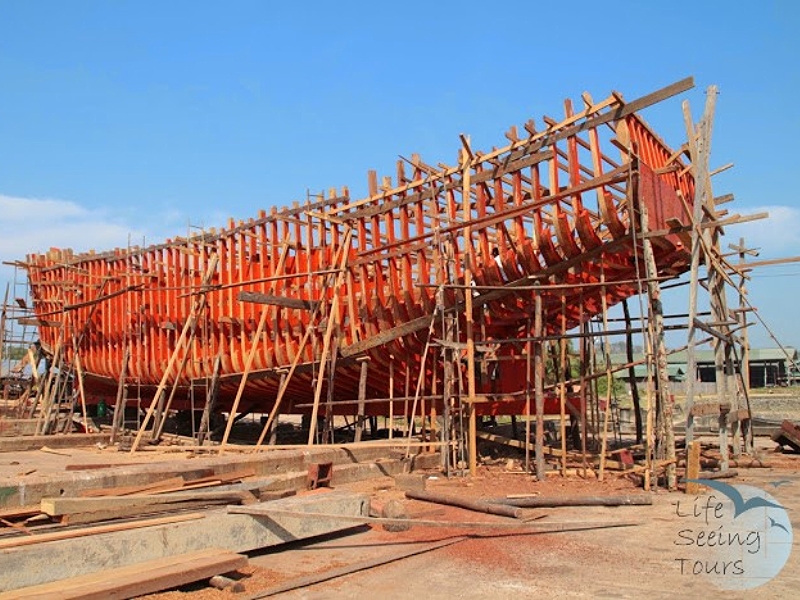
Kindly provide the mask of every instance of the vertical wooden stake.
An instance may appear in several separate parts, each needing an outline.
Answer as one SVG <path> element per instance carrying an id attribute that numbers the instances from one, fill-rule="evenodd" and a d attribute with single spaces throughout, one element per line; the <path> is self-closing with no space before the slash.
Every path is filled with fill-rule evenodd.
<path id="1" fill-rule="evenodd" d="M 88 423 L 88 416 L 87 411 L 84 385 L 83 372 L 77 347 L 74 347 L 74 358 L 77 378 L 78 380 L 79 391 L 83 420 L 84 429 L 86 433 L 90 433 Z"/>
<path id="2" fill-rule="evenodd" d="M 536 473 L 538 481 L 545 481 L 546 477 L 544 455 L 544 374 L 543 343 L 541 339 L 543 334 L 543 312 L 542 299 L 540 294 L 537 290 L 535 297 L 534 338 L 536 338 L 534 345 L 534 376 L 535 382 L 534 389 L 535 395 L 536 417 L 535 448 Z"/>
<path id="3" fill-rule="evenodd" d="M 463 173 L 462 178 L 462 192 L 463 220 L 467 224 L 464 229 L 464 252 L 465 264 L 464 285 L 466 286 L 465 297 L 467 371 L 469 422 L 468 458 L 470 475 L 474 477 L 477 473 L 477 416 L 475 402 L 476 391 L 475 380 L 474 326 L 472 284 L 472 227 L 468 224 L 472 221 L 471 210 L 471 169 L 469 153 L 462 148 Z M 463 136 L 462 141 L 466 141 Z"/>
<path id="4" fill-rule="evenodd" d="M 317 379 L 308 440 L 308 445 L 313 445 L 316 429 L 316 424 L 322 387 L 324 380 L 324 371 L 327 364 L 331 341 L 334 331 L 338 330 L 340 315 L 339 306 L 341 297 L 340 292 L 344 281 L 345 269 L 349 255 L 347 250 L 350 246 L 353 230 L 348 228 L 344 238 L 338 273 L 334 290 L 334 295 L 328 315 L 328 321 L 323 341 L 322 356 L 320 360 L 320 367 Z"/>
<path id="5" fill-rule="evenodd" d="M 531 390 L 532 368 L 532 342 L 530 338 L 532 334 L 530 317 L 527 321 L 526 334 L 528 338 L 526 345 L 526 386 L 525 390 L 526 402 L 525 415 L 526 419 L 525 428 L 525 469 L 526 473 L 530 474 L 530 450 L 531 416 Z"/>
<path id="6" fill-rule="evenodd" d="M 249 374 L 251 370 L 253 361 L 257 352 L 261 345 L 261 337 L 266 321 L 269 310 L 269 307 L 264 307 L 261 312 L 260 318 L 248 353 L 246 357 L 245 363 L 238 390 L 229 414 L 229 417 L 219 449 L 219 455 L 223 454 L 233 425 L 240 401 L 244 392 Z"/>
<path id="7" fill-rule="evenodd" d="M 278 430 L 280 413 L 276 412 L 274 419 L 269 430 L 269 438 L 268 445 L 276 445 L 278 440 Z M 287 373 L 283 372 L 280 377 L 279 384 L 279 389 L 283 388 L 287 379 Z"/>
<path id="8" fill-rule="evenodd" d="M 165 389 L 174 364 L 178 357 L 179 351 L 185 344 L 186 337 L 194 328 L 198 314 L 202 312 L 206 305 L 206 296 L 204 292 L 193 306 L 165 369 L 161 380 L 159 384 L 131 447 L 130 453 L 136 452 L 146 429 L 155 411 L 158 400 Z M 219 261 L 219 256 L 215 253 L 210 256 L 202 283 L 204 287 L 208 285 L 215 271 Z"/>
<path id="9" fill-rule="evenodd" d="M 127 344 L 123 355 L 123 362 L 120 372 L 117 393 L 115 402 L 111 435 L 110 440 L 110 444 L 115 444 L 117 436 L 124 426 L 124 417 L 127 394 L 127 387 L 125 382 L 127 375 L 128 362 L 130 358 L 130 345 Z"/>
<path id="10" fill-rule="evenodd" d="M 566 372 L 566 357 L 567 349 L 566 328 L 566 294 L 562 292 L 561 300 L 562 314 L 562 319 L 560 347 L 559 375 L 558 380 L 560 383 L 559 387 L 560 405 L 560 428 L 561 450 L 561 466 L 562 476 L 566 476 L 567 472 L 566 414 L 566 382 L 568 375 Z"/>
<path id="11" fill-rule="evenodd" d="M 695 440 L 690 443 L 688 447 L 687 458 L 686 479 L 698 479 L 700 471 L 700 465 L 701 443 Z M 700 491 L 700 484 L 687 481 L 685 490 L 687 495 L 697 495 Z"/>
<path id="12" fill-rule="evenodd" d="M 393 440 L 394 420 L 394 356 L 390 354 L 389 371 L 389 436 L 389 440 Z"/>
<path id="13" fill-rule="evenodd" d="M 368 361 L 365 359 L 361 361 L 360 374 L 358 393 L 358 411 L 356 423 L 354 441 L 359 443 L 362 439 L 362 434 L 364 425 L 366 388 L 368 369 Z"/>

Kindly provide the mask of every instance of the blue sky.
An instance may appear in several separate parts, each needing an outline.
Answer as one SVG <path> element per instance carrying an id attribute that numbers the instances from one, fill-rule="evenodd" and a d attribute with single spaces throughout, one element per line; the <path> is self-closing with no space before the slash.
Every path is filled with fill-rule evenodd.
<path id="1" fill-rule="evenodd" d="M 368 168 L 391 175 L 396 157 L 417 152 L 429 163 L 455 162 L 459 133 L 469 134 L 476 149 L 502 144 L 507 127 L 544 114 L 558 115 L 564 99 L 588 91 L 598 99 L 617 89 L 630 100 L 692 74 L 698 86 L 686 95 L 698 119 L 708 84 L 720 86 L 711 168 L 733 161 L 735 168 L 713 178 L 715 194 L 735 193 L 731 212 L 771 211 L 772 220 L 729 228 L 727 238 L 761 248 L 761 258 L 800 255 L 800 215 L 793 178 L 798 161 L 800 77 L 800 8 L 792 1 L 737 4 L 726 2 L 506 2 L 495 4 L 460 2 L 324 2 L 278 3 L 243 1 L 0 1 L 0 259 L 9 260 L 54 246 L 104 249 L 185 234 L 188 225 L 221 226 L 231 217 L 242 219 L 331 187 L 349 186 L 354 198 L 365 194 Z M 795 318 L 795 298 L 800 297 L 800 264 L 761 269 L 749 285 L 752 301 L 783 344 L 800 346 L 800 320 Z M 685 138 L 679 99 L 672 99 L 642 114 L 671 145 L 679 145 Z M 773 345 L 761 327 L 750 332 L 754 345 Z M 685 311 L 685 291 L 673 301 L 676 311 Z M 10 277 L 10 269 L 2 267 L 0 281 Z"/>

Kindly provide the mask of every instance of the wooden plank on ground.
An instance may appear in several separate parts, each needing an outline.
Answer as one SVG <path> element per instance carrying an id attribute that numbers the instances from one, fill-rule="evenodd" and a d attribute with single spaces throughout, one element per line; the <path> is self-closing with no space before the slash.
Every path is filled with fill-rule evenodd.
<path id="1" fill-rule="evenodd" d="M 162 491 L 174 490 L 176 488 L 180 489 L 185 482 L 183 478 L 179 476 L 165 479 L 137 486 L 123 486 L 111 488 L 90 489 L 80 492 L 79 497 L 86 497 L 117 496 L 125 496 L 145 493 L 150 494 L 158 493 Z"/>
<path id="2" fill-rule="evenodd" d="M 199 513 L 186 514 L 124 523 L 117 523 L 94 527 L 89 527 L 75 530 L 50 532 L 21 537 L 0 539 L 0 550 L 5 550 L 22 546 L 87 536 L 161 525 L 205 518 L 205 514 Z"/>
<path id="3" fill-rule="evenodd" d="M 183 511 L 207 509 L 213 506 L 240 504 L 250 504 L 256 502 L 255 497 L 247 492 L 243 492 L 241 498 L 199 499 L 188 498 L 179 502 L 175 502 L 139 505 L 123 506 L 115 508 L 96 510 L 90 509 L 85 512 L 68 513 L 60 516 L 61 524 L 75 525 L 95 523 L 117 519 L 153 516 Z"/>
<path id="4" fill-rule="evenodd" d="M 9 507 L 0 509 L 0 519 L 12 519 L 25 518 L 36 515 L 41 513 L 39 505 L 30 505 L 26 506 Z"/>
<path id="5" fill-rule="evenodd" d="M 200 551 L 162 558 L 141 563 L 16 590 L 0 594 L 1 600 L 58 598 L 62 600 L 75 599 L 88 600 L 98 600 L 132 598 L 183 585 L 240 569 L 248 565 L 248 560 L 246 556 L 218 548 L 208 548 Z"/>
<path id="6" fill-rule="evenodd" d="M 139 495 L 119 497 L 101 497 L 91 498 L 69 497 L 42 498 L 41 503 L 41 512 L 53 516 L 58 516 L 78 513 L 101 512 L 105 511 L 169 505 L 179 508 L 181 504 L 193 502 L 204 502 L 209 505 L 214 504 L 226 503 L 237 504 L 247 500 L 251 502 L 255 499 L 249 492 L 237 491 L 227 491 L 223 492 L 206 492 L 186 494 Z"/>

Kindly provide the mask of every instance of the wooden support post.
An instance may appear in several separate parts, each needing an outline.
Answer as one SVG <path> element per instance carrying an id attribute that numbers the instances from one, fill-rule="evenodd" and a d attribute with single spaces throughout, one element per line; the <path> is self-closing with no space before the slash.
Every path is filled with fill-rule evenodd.
<path id="1" fill-rule="evenodd" d="M 367 359 L 361 360 L 358 396 L 358 412 L 356 420 L 355 433 L 354 441 L 359 443 L 362 439 L 365 417 L 365 409 L 366 387 L 369 364 Z"/>
<path id="2" fill-rule="evenodd" d="M 59 369 L 61 360 L 62 348 L 62 334 L 60 333 L 56 345 L 51 365 L 45 380 L 44 388 L 37 391 L 42 400 L 42 411 L 37 421 L 37 426 L 36 435 L 42 435 L 48 432 L 50 416 L 57 391 L 56 373 Z"/>
<path id="3" fill-rule="evenodd" d="M 532 353 L 532 343 L 530 338 L 532 334 L 531 329 L 531 321 L 529 317 L 527 320 L 526 334 L 529 338 L 526 342 L 526 380 L 525 396 L 526 400 L 525 417 L 525 473 L 531 473 L 530 452 L 531 414 L 531 391 L 532 369 L 533 360 Z"/>
<path id="4" fill-rule="evenodd" d="M 179 386 L 180 380 L 191 354 L 191 348 L 196 336 L 196 330 L 194 328 L 184 346 L 184 353 L 175 375 L 168 399 L 164 402 L 164 394 L 160 395 L 159 402 L 153 420 L 153 427 L 151 437 L 151 442 L 158 442 L 162 435 L 164 427 L 166 423 L 173 400 Z"/>
<path id="5" fill-rule="evenodd" d="M 115 444 L 119 434 L 124 427 L 124 418 L 127 395 L 127 388 L 126 381 L 130 356 L 130 346 L 126 344 L 123 356 L 123 360 L 120 372 L 114 410 L 110 444 Z"/>
<path id="6" fill-rule="evenodd" d="M 656 379 L 656 391 L 658 418 L 657 459 L 667 461 L 666 470 L 667 487 L 671 490 L 675 489 L 677 483 L 675 469 L 675 449 L 672 399 L 669 393 L 669 383 L 663 322 L 663 310 L 660 286 L 657 278 L 658 272 L 651 241 L 647 235 L 649 222 L 646 201 L 640 203 L 640 229 L 644 237 L 642 243 L 648 290 L 648 310 L 650 329 L 650 345 L 655 363 Z"/>
<path id="7" fill-rule="evenodd" d="M 330 357 L 327 378 L 328 381 L 327 386 L 326 401 L 324 425 L 323 442 L 327 444 L 331 444 L 335 442 L 334 437 L 335 428 L 334 426 L 333 403 L 336 369 L 339 348 L 341 345 L 341 331 L 337 324 L 335 339 L 330 351 Z"/>
<path id="8" fill-rule="evenodd" d="M 219 449 L 220 454 L 224 453 L 225 449 L 243 393 L 246 386 L 247 380 L 252 367 L 253 360 L 261 345 L 261 337 L 266 321 L 269 310 L 268 307 L 264 307 L 261 312 L 260 318 L 248 353 L 245 360 L 244 370 L 242 374 L 238 389 L 232 406 L 221 443 Z"/>
<path id="9" fill-rule="evenodd" d="M 388 391 L 389 399 L 389 440 L 393 440 L 394 424 L 394 401 L 393 403 L 394 395 L 394 356 L 390 354 L 389 371 L 389 381 L 388 385 L 389 389 Z"/>
<path id="10" fill-rule="evenodd" d="M 566 295 L 562 291 L 561 300 L 561 315 L 562 317 L 560 347 L 560 356 L 558 373 L 559 389 L 560 419 L 560 441 L 562 454 L 561 461 L 561 470 L 562 476 L 566 476 L 567 472 L 567 465 L 566 456 L 567 444 L 566 437 L 567 433 L 566 418 L 566 382 L 569 377 L 566 371 L 567 367 L 567 341 L 565 337 L 566 333 Z"/>
<path id="11" fill-rule="evenodd" d="M 311 326 L 307 326 L 300 342 L 294 358 L 288 372 L 282 374 L 279 389 L 271 412 L 263 428 L 254 448 L 256 450 L 261 446 L 266 435 L 279 413 L 282 401 L 293 374 L 302 357 L 303 351 L 315 328 Z M 347 256 L 346 246 L 349 246 L 349 239 L 350 230 L 345 237 L 345 244 L 339 248 L 336 260 L 337 263 L 342 262 L 342 270 Z M 291 244 L 287 239 L 284 244 L 278 266 L 276 271 L 282 271 L 285 263 L 286 255 L 287 251 Z M 309 324 L 313 323 L 323 303 L 317 303 L 312 310 L 309 320 Z M 337 276 L 337 282 L 341 281 Z M 335 270 L 330 273 L 338 272 Z M 324 286 L 323 290 L 328 286 Z"/>
<path id="12" fill-rule="evenodd" d="M 697 376 L 697 367 L 695 351 L 696 320 L 697 314 L 697 295 L 701 249 L 706 247 L 702 242 L 701 222 L 704 214 L 703 207 L 707 201 L 712 199 L 711 181 L 708 174 L 710 146 L 710 137 L 716 99 L 716 86 L 711 86 L 707 93 L 705 111 L 700 126 L 696 129 L 692 120 L 688 101 L 684 99 L 682 106 L 687 137 L 687 144 L 692 162 L 690 166 L 695 182 L 695 195 L 693 199 L 691 244 L 689 316 L 689 322 L 687 349 L 687 393 L 685 406 L 686 416 L 686 444 L 693 442 L 694 431 L 694 417 L 692 413 Z M 707 269 L 711 270 L 711 260 L 707 256 L 706 261 Z"/>
<path id="13" fill-rule="evenodd" d="M 546 481 L 546 472 L 544 456 L 544 381 L 545 369 L 543 355 L 543 343 L 541 339 L 543 331 L 543 308 L 541 294 L 537 291 L 535 295 L 534 338 L 538 338 L 534 343 L 534 387 L 536 414 L 535 448 L 536 476 L 539 481 Z"/>
<path id="14" fill-rule="evenodd" d="M 339 314 L 340 292 L 343 284 L 345 273 L 345 267 L 349 256 L 348 251 L 352 234 L 352 229 L 348 228 L 344 238 L 340 260 L 339 271 L 334 288 L 334 295 L 328 315 L 328 321 L 323 341 L 323 347 L 319 372 L 317 378 L 308 439 L 308 446 L 313 444 L 316 431 L 316 424 L 325 370 L 327 365 L 332 336 L 339 324 Z"/>
<path id="15" fill-rule="evenodd" d="M 204 293 L 195 302 L 179 337 L 165 369 L 163 375 L 135 438 L 132 444 L 130 452 L 135 453 L 138 447 L 156 408 L 158 400 L 165 389 L 169 378 L 180 351 L 184 347 L 186 338 L 190 331 L 194 330 L 197 317 L 206 307 L 206 294 Z M 215 253 L 210 256 L 202 283 L 203 288 L 209 284 L 219 262 L 219 256 Z"/>
<path id="16" fill-rule="evenodd" d="M 603 422 L 601 434 L 601 443 L 600 462 L 598 480 L 603 482 L 605 471 L 608 430 L 608 423 L 611 410 L 611 402 L 613 390 L 613 378 L 610 354 L 610 343 L 608 333 L 608 314 L 607 289 L 604 284 L 601 288 L 601 301 L 603 321 L 603 353 L 606 370 L 606 384 L 605 407 L 603 413 Z M 601 282 L 605 284 L 605 270 L 601 270 Z"/>
<path id="17" fill-rule="evenodd" d="M 686 475 L 686 479 L 698 479 L 700 472 L 701 443 L 695 440 L 688 445 Z M 693 482 L 687 481 L 685 492 L 689 495 L 698 495 L 700 490 L 700 485 Z"/>
<path id="18" fill-rule="evenodd" d="M 79 394 L 81 403 L 82 417 L 82 421 L 85 433 L 91 433 L 89 430 L 87 409 L 86 406 L 86 399 L 84 385 L 83 372 L 78 351 L 78 349 L 74 347 L 74 361 L 79 390 Z"/>
<path id="19" fill-rule="evenodd" d="M 468 224 L 472 222 L 471 207 L 471 168 L 469 152 L 466 147 L 462 149 L 462 198 L 463 220 L 467 224 L 463 230 L 464 240 L 463 256 L 465 261 L 464 282 L 466 287 L 465 300 L 467 376 L 468 408 L 468 460 L 470 475 L 474 477 L 477 473 L 477 415 L 475 403 L 476 390 L 475 377 L 474 317 L 473 313 L 472 274 L 472 227 Z M 462 136 L 462 141 L 468 148 L 469 140 Z"/>
<path id="20" fill-rule="evenodd" d="M 219 385 L 219 378 L 221 367 L 222 353 L 220 350 L 215 358 L 212 373 L 211 379 L 206 391 L 206 399 L 197 436 L 199 446 L 202 446 L 207 436 L 211 437 L 211 418 L 216 403 Z"/>
<path id="21" fill-rule="evenodd" d="M 586 413 L 587 409 L 587 381 L 588 359 L 590 352 L 591 336 L 588 335 L 579 341 L 580 347 L 580 412 L 582 477 L 586 478 L 589 467 L 587 457 L 588 438 Z M 581 305 L 581 311 L 582 331 L 589 335 L 589 323 L 584 321 L 583 307 L 584 305 L 582 300 Z"/>
<path id="22" fill-rule="evenodd" d="M 270 435 L 268 444 L 273 446 L 277 444 L 278 424 L 278 420 L 281 413 L 277 413 L 270 429 L 269 434 Z M 280 378 L 279 385 L 279 389 L 283 389 L 287 379 L 287 372 L 282 372 Z"/>
<path id="23" fill-rule="evenodd" d="M 628 373 L 629 381 L 634 413 L 635 435 L 636 444 L 641 444 L 643 440 L 643 427 L 641 411 L 641 404 L 638 386 L 636 379 L 633 353 L 633 347 L 632 324 L 627 299 L 623 299 L 622 303 L 626 332 L 626 356 L 629 364 Z"/>
<path id="24" fill-rule="evenodd" d="M 0 307 L 0 367 L 2 366 L 3 360 L 3 352 L 6 344 L 5 331 L 7 314 L 7 306 L 10 287 L 10 283 L 7 282 L 2 307 Z"/>
<path id="25" fill-rule="evenodd" d="M 416 410 L 420 396 L 424 391 L 423 387 L 426 370 L 426 363 L 434 330 L 436 318 L 436 311 L 434 311 L 429 328 L 427 340 L 420 363 L 418 380 L 416 386 L 414 400 L 411 413 L 412 423 L 416 416 Z M 406 457 L 410 456 L 410 448 L 411 436 L 413 432 L 413 426 L 409 431 L 407 438 L 409 445 L 406 451 Z M 421 433 L 424 441 L 425 419 L 425 414 L 423 408 L 422 414 Z"/>

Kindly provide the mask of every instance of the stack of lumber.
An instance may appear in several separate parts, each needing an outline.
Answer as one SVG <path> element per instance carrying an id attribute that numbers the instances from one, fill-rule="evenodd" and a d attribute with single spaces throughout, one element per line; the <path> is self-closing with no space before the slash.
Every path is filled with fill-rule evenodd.
<path id="1" fill-rule="evenodd" d="M 196 510 L 217 505 L 234 504 L 248 504 L 256 501 L 256 497 L 248 491 L 207 491 L 208 488 L 239 482 L 256 474 L 252 467 L 228 473 L 196 478 L 187 478 L 183 476 L 170 477 L 135 486 L 88 489 L 73 497 L 43 498 L 39 505 L 0 509 L 0 523 L 27 533 L 27 527 L 43 523 L 84 524 L 116 519 L 133 518 L 178 511 Z"/>

